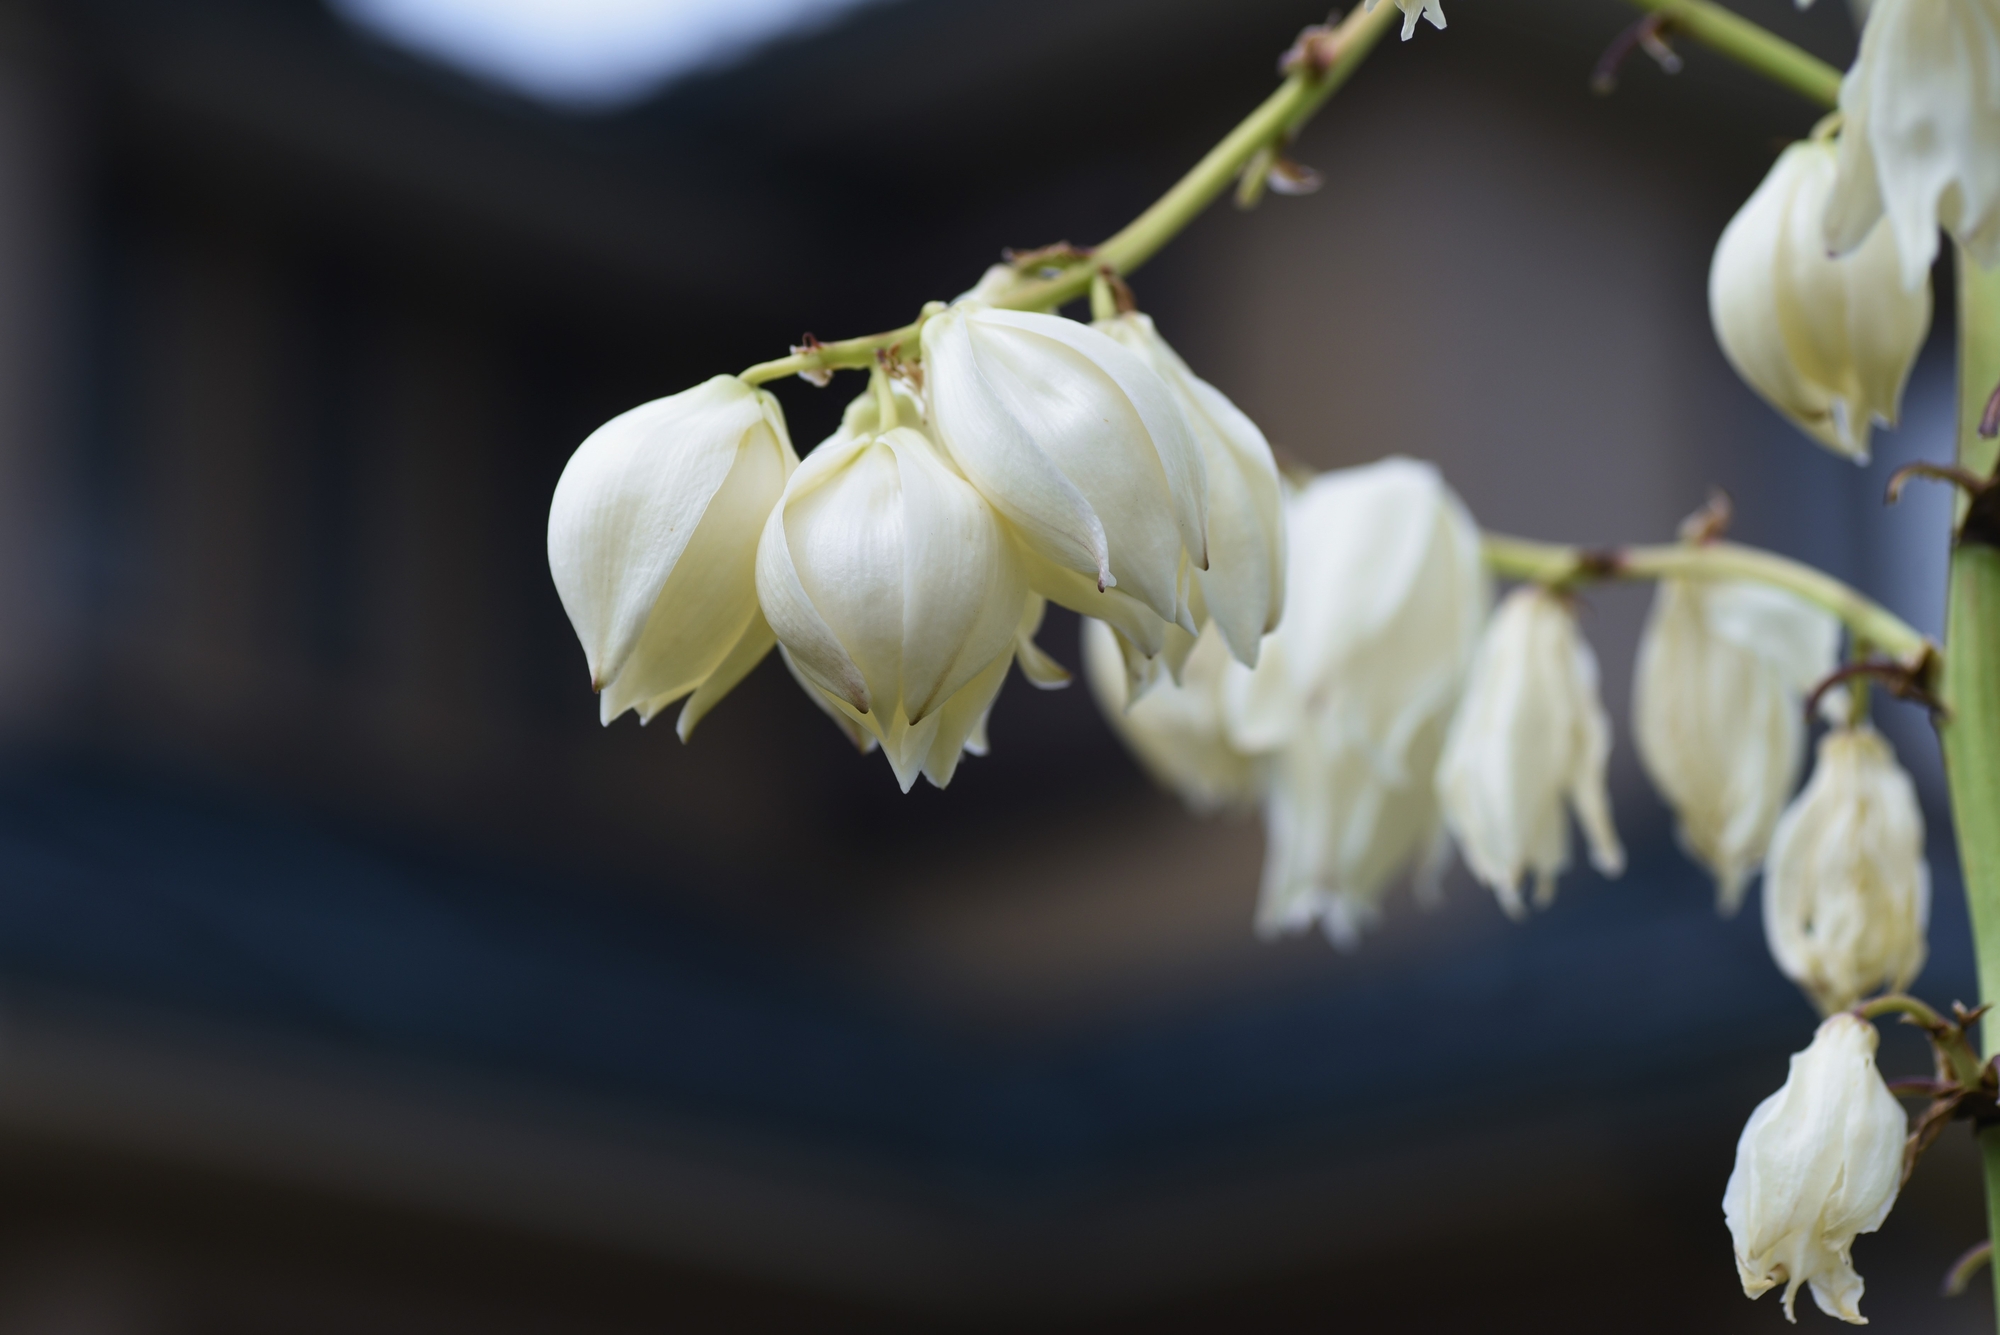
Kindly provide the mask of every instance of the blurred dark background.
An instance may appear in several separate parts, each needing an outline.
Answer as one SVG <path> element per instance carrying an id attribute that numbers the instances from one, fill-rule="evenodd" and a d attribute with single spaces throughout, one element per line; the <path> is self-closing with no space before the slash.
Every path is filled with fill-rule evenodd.
<path id="1" fill-rule="evenodd" d="M 1618 884 L 1572 873 L 1554 909 L 1517 928 L 1461 875 L 1438 915 L 1394 901 L 1385 929 L 1348 957 L 1314 938 L 1260 946 L 1248 930 L 1262 840 L 1254 822 L 1198 822 L 1144 783 L 1078 690 L 1003 694 L 990 756 L 904 798 L 768 662 L 681 747 L 669 729 L 603 728 L 543 560 L 546 501 L 570 450 L 605 417 L 797 342 L 883 328 L 969 286 L 1004 247 L 1102 238 L 1140 208 L 1271 87 L 1273 60 L 1315 11 L 1277 0 L 887 0 L 620 106 L 565 110 L 431 62 L 309 0 L 6 0 L 0 34 L 0 1334 L 1040 1330 L 1778 1330 L 1780 1311 L 1741 1299 L 1718 1206 L 1737 1131 L 1815 1020 L 1767 959 L 1754 909 L 1724 923 L 1638 774 L 1622 719 L 1644 590 L 1594 593 L 1589 622 L 1620 728 L 1615 799 L 1635 865 Z M 1592 64 L 1634 15 L 1611 0 L 1446 0 L 1451 28 L 1384 45 L 1297 146 L 1326 188 L 1204 218 L 1135 281 L 1165 333 L 1296 461 L 1335 467 L 1402 451 L 1435 459 L 1489 526 L 1587 543 L 1661 538 L 1718 483 L 1736 496 L 1740 535 L 1828 565 L 1935 630 L 1942 606 L 1943 496 L 1878 507 L 1890 467 L 1949 452 L 1950 350 L 1935 337 L 1912 386 L 1905 427 L 1858 470 L 1793 434 L 1732 377 L 1706 327 L 1706 260 L 1724 221 L 1816 111 L 1695 49 L 1676 78 L 1637 56 L 1612 97 L 1589 93 Z M 1979 1331 L 1990 1302 L 1934 1296 L 1945 1266 L 1983 1233 L 1972 1155 L 1954 1132 L 1857 1257 L 1880 1328 Z M 1972 1000 L 1970 956 L 1923 720 L 1902 716 L 1894 734 L 1933 804 L 1937 909 L 1927 996 Z M 1756 0 L 1751 13 L 1843 65 L 1854 42 L 1845 11 Z M 855 380 L 778 386 L 802 449 L 834 423 Z M 1054 614 L 1043 642 L 1074 664 L 1075 618 Z M 1890 1035 L 1890 1074 L 1924 1069 L 1918 1045 Z"/>

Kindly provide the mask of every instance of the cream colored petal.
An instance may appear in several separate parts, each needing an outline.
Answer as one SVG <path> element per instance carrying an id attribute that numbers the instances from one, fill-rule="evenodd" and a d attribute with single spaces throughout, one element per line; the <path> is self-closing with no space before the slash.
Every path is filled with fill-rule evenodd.
<path id="1" fill-rule="evenodd" d="M 1120 398 L 1139 423 L 1138 436 L 1150 444 L 1150 450 L 1134 449 L 1127 470 L 1099 472 L 1102 450 L 1092 450 L 1088 436 L 1066 429 L 1050 434 L 1047 446 L 1071 478 L 1102 477 L 1099 487 L 1080 482 L 1110 533 L 1152 529 L 1156 519 L 1149 509 L 1140 509 L 1136 515 L 1113 517 L 1138 500 L 1125 491 L 1149 463 L 1163 475 L 1172 519 L 1183 547 L 1198 570 L 1207 568 L 1206 466 L 1202 452 L 1168 386 L 1145 361 L 1100 331 L 1073 320 L 1031 312 L 991 309 L 981 315 L 982 322 L 1059 344 L 1116 388 L 1116 394 L 1105 396 L 1114 411 Z M 1130 430 L 1118 434 L 1131 439 Z"/>
<path id="2" fill-rule="evenodd" d="M 1790 283 L 1782 283 L 1784 244 L 1795 191 L 1796 154 L 1803 146 L 1793 145 L 1726 227 L 1712 259 L 1709 287 L 1710 310 L 1715 332 L 1727 359 L 1751 388 L 1828 448 L 1852 456 L 1863 452 L 1836 424 L 1831 394 L 1799 369 L 1787 340 L 1781 306 L 1789 299 Z"/>
<path id="3" fill-rule="evenodd" d="M 1041 649 L 1035 640 L 1044 619 L 1046 600 L 1038 595 L 1030 595 L 1025 602 L 1024 611 L 1017 628 L 1016 657 L 1025 678 L 1035 687 L 1045 690 L 1060 689 L 1070 684 L 1071 675 L 1067 669 Z M 983 754 L 983 749 L 974 753 Z"/>
<path id="4" fill-rule="evenodd" d="M 654 709 L 695 689 L 720 667 L 756 614 L 755 538 L 783 488 L 790 459 L 768 432 L 755 428 L 709 502 L 656 595 L 654 606 L 635 645 L 600 693 L 600 715 L 607 724 L 629 708 Z"/>
<path id="5" fill-rule="evenodd" d="M 553 581 L 586 652 L 595 685 L 601 687 L 616 677 L 637 645 L 660 600 L 662 590 L 716 494 L 737 463 L 747 437 L 769 431 L 758 394 L 733 376 L 719 376 L 694 389 L 632 409 L 600 427 L 576 450 L 557 485 L 550 508 L 548 551 Z M 789 458 L 789 446 L 780 438 L 768 444 Z"/>
<path id="6" fill-rule="evenodd" d="M 810 494 L 870 450 L 867 441 L 854 441 L 843 447 L 818 449 L 800 466 L 765 526 L 756 561 L 757 594 L 765 616 L 786 652 L 786 661 L 798 675 L 853 706 L 857 712 L 866 714 L 872 707 L 868 681 L 839 638 L 820 613 L 801 580 L 790 547 L 788 512 L 793 498 Z"/>
<path id="7" fill-rule="evenodd" d="M 926 779 L 940 789 L 948 786 L 964 754 L 987 754 L 985 725 L 993 703 L 1004 683 L 1012 655 L 1002 655 L 984 668 L 955 693 L 936 714 L 937 724 L 922 770 Z"/>
<path id="8" fill-rule="evenodd" d="M 919 720 L 1013 650 L 1028 594 L 1024 567 L 1001 522 L 975 489 L 949 468 L 924 436 L 905 427 L 882 438 L 894 450 L 902 485 L 903 600 L 902 699 L 911 718 Z"/>
<path id="9" fill-rule="evenodd" d="M 1234 655 L 1254 668 L 1262 636 L 1277 626 L 1282 610 L 1286 559 L 1281 485 L 1269 445 L 1257 427 L 1227 397 L 1192 372 L 1142 313 L 1132 313 L 1097 322 L 1095 327 L 1135 353 L 1168 386 L 1201 452 L 1207 481 L 1209 566 L 1197 574 L 1208 610 L 1228 638 Z"/>
<path id="10" fill-rule="evenodd" d="M 788 672 L 811 701 L 832 720 L 858 751 L 865 755 L 877 749 L 877 740 L 867 728 L 854 721 L 851 709 L 842 709 L 837 698 L 820 687 L 803 673 L 787 648 L 781 643 L 779 647 L 780 657 Z"/>
<path id="11" fill-rule="evenodd" d="M 677 717 L 676 732 L 682 742 L 687 742 L 698 722 L 756 667 L 776 644 L 776 637 L 760 609 L 725 659 L 689 698 Z M 663 702 L 652 705 L 644 716 L 647 721 L 663 706 Z"/>
<path id="12" fill-rule="evenodd" d="M 1015 415 L 1013 397 L 1003 393 L 974 343 L 966 309 L 953 308 L 927 322 L 923 331 L 927 387 L 936 428 L 956 464 L 999 512 L 1018 528 L 1025 543 L 1049 562 L 1086 575 L 1106 588 L 1114 584 L 1105 529 L 1086 497 L 1046 453 L 1026 422 Z"/>

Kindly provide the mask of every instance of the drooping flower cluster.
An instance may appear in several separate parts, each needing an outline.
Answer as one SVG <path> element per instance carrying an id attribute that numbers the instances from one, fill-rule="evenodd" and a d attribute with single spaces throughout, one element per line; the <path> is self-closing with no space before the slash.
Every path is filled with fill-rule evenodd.
<path id="1" fill-rule="evenodd" d="M 1857 59 L 1841 83 L 1838 140 L 1792 144 L 1722 234 L 1710 273 L 1710 313 L 1729 361 L 1753 388 L 1809 434 L 1838 453 L 1866 462 L 1871 423 L 1895 424 L 1903 385 L 1930 324 L 1929 274 L 1942 225 L 1972 263 L 1988 269 L 2000 263 L 2000 0 L 1876 0 L 1869 8 Z"/>
<path id="2" fill-rule="evenodd" d="M 906 792 L 919 774 L 944 787 L 965 753 L 984 754 L 987 714 L 1012 663 L 1039 686 L 1062 685 L 1067 675 L 1032 643 L 1047 599 L 1113 625 L 1134 688 L 1182 669 L 1204 624 L 1214 626 L 1227 654 L 1251 664 L 1283 605 L 1285 573 L 1279 479 L 1267 442 L 1243 414 L 1187 368 L 1144 316 L 1132 312 L 1090 326 L 1050 315 L 999 309 L 973 295 L 929 318 L 922 328 L 922 371 L 896 382 L 878 368 L 871 390 L 851 404 L 838 431 L 799 463 L 774 398 L 728 376 L 614 418 L 579 447 L 556 490 L 549 526 L 550 570 L 588 658 L 606 724 L 632 707 L 646 720 L 682 697 L 681 737 L 776 644 L 800 687 L 863 750 L 881 749 Z"/>
<path id="3" fill-rule="evenodd" d="M 1785 1085 L 1756 1108 L 1742 1133 L 1723 1202 L 1744 1293 L 1753 1298 L 1782 1283 L 1785 1313 L 1790 1319 L 1797 1289 L 1808 1284 L 1821 1311 L 1852 1323 L 1865 1324 L 1858 1307 L 1864 1283 L 1851 1262 L 1851 1248 L 1857 1235 L 1875 1231 L 1887 1217 L 1899 1191 L 1907 1121 L 1876 1067 L 1877 1031 L 1868 1021 L 1843 1012 L 1824 1021 L 1807 1049 L 1793 1056 Z"/>

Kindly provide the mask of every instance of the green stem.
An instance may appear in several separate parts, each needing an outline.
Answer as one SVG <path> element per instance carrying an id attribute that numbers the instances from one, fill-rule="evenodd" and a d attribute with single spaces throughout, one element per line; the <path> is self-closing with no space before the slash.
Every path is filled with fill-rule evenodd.
<path id="1" fill-rule="evenodd" d="M 1709 0 L 1629 0 L 1635 6 L 1669 18 L 1674 33 L 1686 35 L 1816 103 L 1832 109 L 1837 103 L 1841 78 L 1840 71 L 1754 23 Z"/>
<path id="2" fill-rule="evenodd" d="M 1596 551 L 1497 535 L 1483 537 L 1483 553 L 1488 567 L 1501 576 L 1554 585 L 1569 585 L 1596 580 L 1680 578 L 1749 580 L 1785 589 L 1839 617 L 1857 640 L 1864 640 L 1902 662 L 1915 667 L 1933 651 L 1928 638 L 1893 613 L 1842 582 L 1806 564 L 1765 551 L 1728 542 L 1658 544 Z"/>
<path id="3" fill-rule="evenodd" d="M 1940 727 L 1962 878 L 1972 922 L 1982 1002 L 2000 1001 L 2000 550 L 1983 540 L 1955 542 L 1951 558 L 1943 676 L 1940 693 L 1946 708 Z M 1957 463 L 1981 477 L 1992 475 L 2000 443 L 1978 435 L 1979 419 L 1995 384 L 2000 382 L 2000 270 L 1982 271 L 1961 247 L 1955 259 L 1958 276 L 1960 410 Z M 1981 1134 L 1990 1236 L 2000 1237 L 2000 1128 Z M 1989 1011 L 1984 1021 L 1984 1051 L 2000 1053 L 2000 1012 Z M 2000 1313 L 2000 1268 L 1995 1268 L 1996 1311 Z"/>
<path id="4" fill-rule="evenodd" d="M 993 300 L 994 305 L 1023 310 L 1052 310 L 1086 293 L 1099 266 L 1123 275 L 1138 269 L 1212 203 L 1260 152 L 1289 140 L 1346 81 L 1400 14 L 1396 5 L 1382 0 L 1371 10 L 1358 4 L 1345 21 L 1316 39 L 1317 48 L 1332 55 L 1322 69 L 1302 60 L 1285 81 L 1169 190 L 1123 229 L 1091 251 L 1089 264 L 1072 264 L 1054 278 L 1026 280 Z M 900 328 L 827 344 L 750 367 L 740 374 L 745 383 L 758 384 L 790 375 L 871 365 L 880 350 L 901 346 L 907 356 L 914 353 L 922 320 Z"/>

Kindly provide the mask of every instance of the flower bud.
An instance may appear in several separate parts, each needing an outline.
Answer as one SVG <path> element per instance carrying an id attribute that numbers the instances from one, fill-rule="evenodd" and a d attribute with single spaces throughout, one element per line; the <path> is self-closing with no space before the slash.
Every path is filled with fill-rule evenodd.
<path id="1" fill-rule="evenodd" d="M 1199 378 L 1161 337 L 1148 316 L 1135 312 L 1096 322 L 1094 326 L 1133 351 L 1166 383 L 1201 451 L 1207 483 L 1207 569 L 1193 572 L 1208 616 L 1214 619 L 1231 653 L 1245 665 L 1256 666 L 1261 638 L 1277 627 L 1284 599 L 1285 557 L 1282 488 L 1270 446 L 1254 423 L 1218 390 Z"/>
<path id="2" fill-rule="evenodd" d="M 1495 891 L 1510 917 L 1524 914 L 1519 885 L 1526 872 L 1534 873 L 1536 906 L 1552 902 L 1557 877 L 1569 864 L 1570 844 L 1565 799 L 1586 836 L 1594 866 L 1607 877 L 1622 872 L 1624 856 L 1611 820 L 1604 775 L 1611 743 L 1609 723 L 1599 697 L 1596 659 L 1578 631 L 1572 609 L 1563 597 L 1539 586 L 1522 586 L 1506 596 L 1479 644 L 1465 694 L 1452 720 L 1438 771 L 1437 788 L 1447 824 L 1474 875 Z"/>
<path id="3" fill-rule="evenodd" d="M 552 498 L 548 537 L 549 564 L 556 588 L 586 654 L 604 723 L 635 707 L 645 721 L 685 694 L 695 693 L 681 714 L 681 735 L 765 655 L 772 641 L 757 605 L 754 570 L 759 534 L 796 461 L 776 400 L 731 376 L 718 376 L 693 389 L 631 409 L 593 432 L 570 458 Z"/>
<path id="4" fill-rule="evenodd" d="M 905 792 L 921 771 L 943 787 L 1006 675 L 1029 596 L 1020 561 L 997 516 L 921 431 L 903 425 L 884 432 L 838 433 L 801 463 L 767 521 L 757 557 L 756 584 L 765 612 L 794 669 L 856 728 L 880 742 Z"/>
<path id="5" fill-rule="evenodd" d="M 1117 623 L 1148 653 L 1157 652 L 1162 622 L 1198 632 L 1190 611 L 1191 569 L 1206 569 L 1206 487 L 1201 453 L 1167 386 L 1137 355 L 1087 325 L 1052 315 L 995 309 L 967 300 L 927 320 L 922 335 L 927 393 L 936 435 L 959 469 L 1010 524 L 1029 552 L 1036 591 L 1064 606 Z"/>
<path id="6" fill-rule="evenodd" d="M 1231 660 L 1228 646 L 1215 623 L 1206 626 L 1185 657 L 1179 682 L 1161 681 L 1137 699 L 1130 694 L 1127 662 L 1116 631 L 1099 621 L 1084 619 L 1082 635 L 1084 671 L 1094 694 L 1108 720 L 1156 781 L 1178 793 L 1191 809 L 1204 814 L 1254 803 L 1259 791 L 1257 762 L 1229 745 L 1223 718 L 1222 683 Z"/>
<path id="7" fill-rule="evenodd" d="M 1799 775 L 1806 735 L 1801 703 L 1807 691 L 1833 668 L 1841 630 L 1837 619 L 1790 594 L 1753 582 L 1662 579 L 1639 645 L 1633 696 L 1634 733 L 1640 760 L 1675 813 L 1681 846 L 1715 876 L 1721 912 L 1736 912 Z"/>
<path id="8" fill-rule="evenodd" d="M 1351 947 L 1395 879 L 1421 858 L 1420 892 L 1441 872 L 1438 810 L 1433 785 L 1438 753 L 1491 599 L 1473 520 L 1430 465 L 1394 458 L 1318 476 L 1287 500 L 1288 566 L 1284 619 L 1266 640 L 1256 669 L 1231 668 L 1223 685 L 1230 740 L 1239 751 L 1269 756 L 1270 775 L 1265 804 L 1267 846 L 1257 925 L 1265 935 L 1299 931 L 1319 921 L 1336 944 Z"/>
<path id="9" fill-rule="evenodd" d="M 1842 1010 L 1874 990 L 1901 990 L 1914 979 L 1925 961 L 1930 881 L 1924 854 L 1924 823 L 1913 784 L 1884 738 L 1864 724 L 1832 730 L 1821 740 L 1813 776 L 1776 826 L 1765 868 L 1764 919 L 1768 944 L 1782 972 L 1802 987 L 1825 1014 Z"/>
<path id="10" fill-rule="evenodd" d="M 1844 254 L 1872 242 L 1869 235 L 1886 211 L 1906 290 L 1922 287 L 1937 252 L 1937 228 L 1941 223 L 1984 269 L 2000 265 L 2000 93 L 1995 93 L 2000 61 L 2000 0 L 1875 0 L 1864 26 L 1857 58 L 1842 83 L 1838 178 L 1824 216 L 1824 242 L 1833 252 Z"/>
<path id="11" fill-rule="evenodd" d="M 1854 1324 L 1866 1324 L 1857 1307 L 1864 1285 L 1850 1258 L 1855 1236 L 1876 1230 L 1889 1214 L 1899 1189 L 1907 1122 L 1874 1063 L 1878 1036 L 1873 1024 L 1844 1012 L 1822 1022 L 1809 1048 L 1792 1056 L 1785 1086 L 1754 1109 L 1741 1136 L 1722 1204 L 1745 1294 L 1752 1298 L 1783 1282 L 1786 1318 L 1792 1319 L 1795 1293 L 1807 1283 L 1821 1311 Z"/>
<path id="12" fill-rule="evenodd" d="M 1790 145 L 1723 233 L 1714 254 L 1709 283 L 1711 314 L 1720 344 L 1732 365 L 1752 388 L 1813 438 L 1838 453 L 1866 462 L 1872 423 L 1895 424 L 1906 379 L 1929 328 L 1932 298 L 1923 285 L 1905 289 L 1893 238 L 1884 230 L 1839 259 L 1828 255 L 1822 223 L 1836 181 L 1835 150 L 1822 142 L 1803 142 Z"/>

